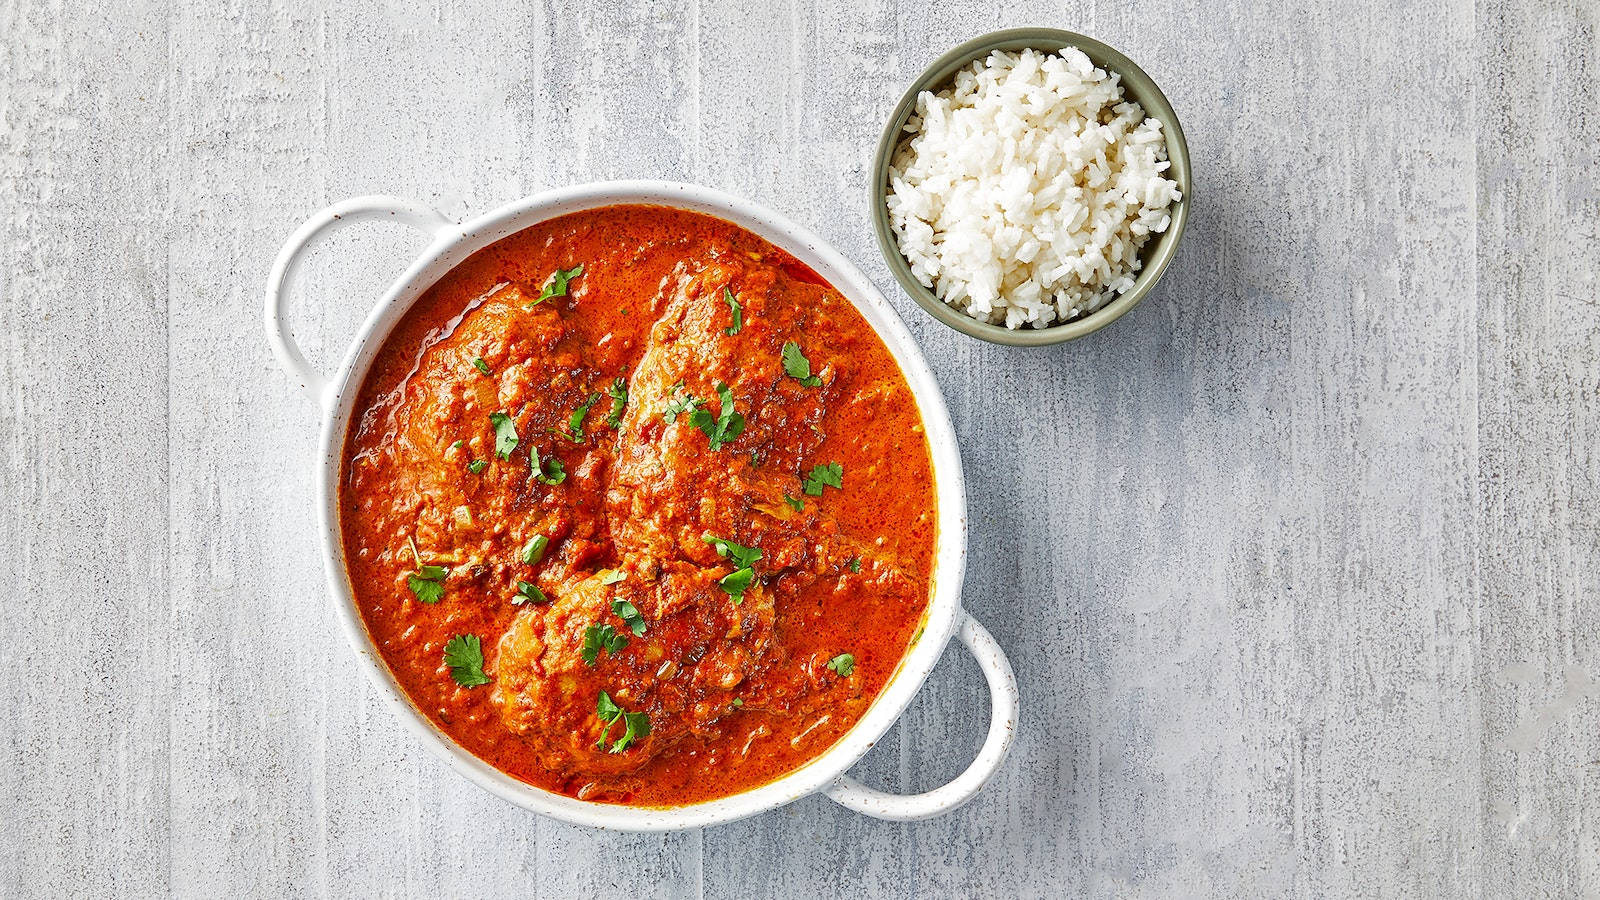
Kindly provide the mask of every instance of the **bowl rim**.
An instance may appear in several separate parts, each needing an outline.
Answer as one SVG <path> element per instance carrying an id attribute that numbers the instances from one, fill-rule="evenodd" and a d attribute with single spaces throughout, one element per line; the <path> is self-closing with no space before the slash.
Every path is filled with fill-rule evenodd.
<path id="1" fill-rule="evenodd" d="M 968 522 L 964 478 L 954 428 L 937 382 L 909 330 L 873 282 L 828 243 L 786 217 L 760 205 L 714 189 L 666 181 L 634 180 L 590 183 L 541 192 L 504 205 L 458 226 L 446 227 L 395 280 L 367 316 L 325 390 L 316 499 L 324 570 L 345 637 L 386 704 L 423 746 L 469 780 L 510 803 L 563 822 L 619 831 L 665 832 L 726 823 L 775 809 L 835 784 L 892 727 L 922 687 L 965 615 L 960 599 L 966 564 Z M 633 806 L 582 801 L 521 781 L 483 761 L 442 732 L 415 705 L 384 662 L 356 606 L 345 561 L 339 518 L 339 493 L 345 435 L 352 420 L 361 385 L 392 330 L 428 288 L 478 250 L 532 225 L 578 211 L 626 204 L 661 205 L 709 214 L 754 232 L 814 269 L 859 310 L 901 367 L 920 410 L 934 468 L 938 526 L 932 589 L 920 634 L 902 656 L 895 671 L 855 725 L 827 749 L 785 776 L 733 795 L 679 807 Z"/>
<path id="2" fill-rule="evenodd" d="M 1151 292 L 1175 255 L 1185 229 L 1193 192 L 1189 155 L 1184 132 L 1177 114 L 1155 80 L 1123 53 L 1089 36 L 1070 31 L 1044 27 L 1020 27 L 996 31 L 970 39 L 947 51 L 921 72 L 902 95 L 881 132 L 869 178 L 868 193 L 874 233 L 880 251 L 894 278 L 916 303 L 937 320 L 969 336 L 1001 345 L 1031 347 L 1052 345 L 1084 337 L 1120 319 Z M 1078 319 L 1040 329 L 1011 328 L 980 321 L 946 303 L 913 276 L 890 226 L 886 204 L 889 165 L 919 94 L 948 80 L 961 68 L 995 50 L 1040 49 L 1054 51 L 1070 45 L 1084 52 L 1096 66 L 1121 77 L 1120 83 L 1143 107 L 1147 115 L 1161 121 L 1171 165 L 1167 175 L 1177 182 L 1182 196 L 1174 204 L 1168 229 L 1140 251 L 1147 257 L 1133 287 L 1101 308 Z"/>

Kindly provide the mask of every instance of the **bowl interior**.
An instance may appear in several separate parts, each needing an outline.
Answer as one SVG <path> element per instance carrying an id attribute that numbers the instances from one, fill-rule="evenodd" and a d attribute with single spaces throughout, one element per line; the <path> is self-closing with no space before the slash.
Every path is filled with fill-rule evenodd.
<path id="1" fill-rule="evenodd" d="M 868 278 L 821 239 L 776 213 L 732 196 L 697 186 L 651 181 L 600 183 L 556 190 L 507 205 L 461 226 L 458 232 L 436 241 L 393 285 L 366 320 L 333 381 L 322 433 L 322 475 L 318 484 L 322 546 L 329 582 L 346 635 L 390 708 L 428 749 L 479 786 L 517 805 L 565 822 L 628 831 L 666 831 L 728 822 L 780 806 L 825 787 L 863 756 L 906 708 L 950 640 L 960 609 L 959 596 L 965 567 L 966 505 L 961 463 L 951 420 L 936 382 L 904 324 Z M 429 286 L 473 253 L 506 236 L 544 220 L 577 211 L 617 204 L 656 204 L 692 210 L 721 218 L 755 233 L 795 256 L 823 277 L 858 308 L 898 362 L 919 405 L 934 464 L 939 523 L 933 585 L 922 636 L 907 648 L 895 673 L 854 727 L 830 748 L 791 773 L 749 791 L 687 806 L 664 808 L 589 803 L 538 788 L 503 773 L 456 744 L 413 705 L 374 647 L 357 608 L 345 568 L 338 516 L 338 490 L 343 460 L 343 446 L 361 384 L 381 347 L 405 313 Z"/>
<path id="2" fill-rule="evenodd" d="M 1015 346 L 1037 346 L 1055 344 L 1087 335 L 1122 316 L 1150 292 L 1176 251 L 1186 223 L 1192 191 L 1188 153 L 1182 128 L 1172 107 L 1153 80 L 1119 51 L 1094 39 L 1068 31 L 1045 28 L 1017 28 L 985 35 L 961 44 L 939 58 L 921 74 L 902 97 L 886 125 L 877 147 L 869 194 L 877 243 L 892 273 L 907 293 L 936 319 L 968 335 L 996 343 Z M 1054 52 L 1068 46 L 1081 50 L 1099 68 L 1120 75 L 1124 93 L 1162 123 L 1171 166 L 1166 175 L 1177 183 L 1182 196 L 1173 205 L 1168 229 L 1145 244 L 1139 253 L 1143 264 L 1133 287 L 1093 313 L 1068 322 L 1041 329 L 1013 329 L 978 321 L 944 302 L 917 280 L 901 253 L 890 225 L 886 205 L 889 165 L 922 90 L 942 90 L 958 70 L 996 50 L 1015 51 L 1030 48 Z"/>

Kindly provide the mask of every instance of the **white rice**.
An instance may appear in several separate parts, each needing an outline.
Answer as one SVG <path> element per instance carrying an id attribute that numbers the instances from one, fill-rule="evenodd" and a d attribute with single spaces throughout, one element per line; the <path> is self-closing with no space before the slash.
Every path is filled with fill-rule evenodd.
<path id="1" fill-rule="evenodd" d="M 1160 123 L 1122 95 L 1119 76 L 1096 68 L 1077 48 L 1064 48 L 1058 53 L 997 51 L 959 71 L 949 89 L 921 93 L 890 166 L 889 222 L 913 274 L 943 300 L 978 320 L 1015 327 L 1041 328 L 1088 314 L 1132 287 L 1141 263 L 1137 254 L 1151 234 L 1167 230 L 1170 205 L 1181 197 L 1175 182 L 1162 176 L 1170 165 Z"/>

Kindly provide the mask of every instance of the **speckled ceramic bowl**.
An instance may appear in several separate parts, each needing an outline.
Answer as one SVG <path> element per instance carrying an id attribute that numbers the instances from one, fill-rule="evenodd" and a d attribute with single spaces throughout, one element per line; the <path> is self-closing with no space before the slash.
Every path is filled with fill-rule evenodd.
<path id="1" fill-rule="evenodd" d="M 912 820 L 943 814 L 969 800 L 994 775 L 1009 749 L 1018 714 L 1018 689 L 1005 655 L 990 635 L 959 603 L 966 557 L 966 500 L 958 444 L 940 390 L 911 336 L 886 299 L 856 267 L 814 235 L 768 209 L 707 188 L 666 182 L 638 181 L 580 185 L 525 198 L 459 226 L 427 207 L 393 197 L 359 197 L 334 205 L 309 219 L 288 239 L 269 275 L 264 311 L 267 340 L 287 373 L 317 399 L 323 408 L 318 501 L 322 550 L 334 606 L 348 639 L 383 698 L 420 742 L 478 785 L 522 807 L 566 822 L 627 831 L 669 831 L 717 824 L 753 815 L 818 792 L 853 810 L 883 819 Z M 357 392 L 386 337 L 426 289 L 470 255 L 504 237 L 556 216 L 616 204 L 662 205 L 713 215 L 753 232 L 798 258 L 850 300 L 895 356 L 920 407 L 934 464 L 939 526 L 932 595 L 921 637 L 913 640 L 898 669 L 856 725 L 825 752 L 775 781 L 735 795 L 679 807 L 649 807 L 587 802 L 545 790 L 513 778 L 458 746 L 415 707 L 386 666 L 358 612 L 344 562 L 337 501 L 344 438 L 356 410 Z M 335 373 L 323 375 L 306 360 L 288 331 L 287 291 L 309 246 L 330 230 L 362 221 L 399 222 L 429 235 L 431 243 L 378 301 Z M 845 774 L 892 725 L 916 693 L 953 637 L 972 651 L 991 691 L 989 733 L 975 760 L 953 780 L 924 794 L 894 795 L 865 786 Z"/>
<path id="2" fill-rule="evenodd" d="M 1183 234 L 1192 198 L 1189 159 L 1183 131 L 1172 107 L 1153 80 L 1125 56 L 1113 48 L 1083 35 L 1056 29 L 1029 27 L 996 32 L 965 42 L 940 57 L 913 82 L 894 109 L 880 138 L 873 166 L 869 193 L 872 219 L 879 247 L 891 271 L 907 293 L 934 318 L 968 335 L 999 344 L 1018 346 L 1039 346 L 1060 343 L 1090 334 L 1124 315 L 1150 293 L 1175 254 Z M 1089 315 L 1042 329 L 1010 329 L 976 320 L 946 303 L 916 279 L 900 251 L 889 222 L 886 201 L 890 163 L 921 91 L 945 88 L 958 70 L 995 50 L 1014 51 L 1030 48 L 1052 52 L 1068 46 L 1079 48 L 1099 68 L 1120 75 L 1124 93 L 1162 123 L 1171 166 L 1166 176 L 1177 182 L 1183 198 L 1173 205 L 1171 225 L 1141 248 L 1143 266 L 1133 287 Z"/>

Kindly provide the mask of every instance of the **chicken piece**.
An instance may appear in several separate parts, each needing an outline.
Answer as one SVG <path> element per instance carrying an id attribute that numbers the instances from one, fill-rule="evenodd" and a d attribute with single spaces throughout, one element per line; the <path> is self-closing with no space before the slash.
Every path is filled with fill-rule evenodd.
<path id="1" fill-rule="evenodd" d="M 427 341 L 413 372 L 392 395 L 374 406 L 359 426 L 362 432 L 385 435 L 351 461 L 352 496 L 383 499 L 387 509 L 367 509 L 393 538 L 381 551 L 411 569 L 409 543 L 414 541 L 424 563 L 449 565 L 453 576 L 487 578 L 510 593 L 514 559 L 491 556 L 491 548 L 509 541 L 519 544 L 538 532 L 552 539 L 591 537 L 568 534 L 569 522 L 591 522 L 600 517 L 562 515 L 560 496 L 583 497 L 578 481 L 603 479 L 607 453 L 594 447 L 562 448 L 573 483 L 563 490 L 544 487 L 532 481 L 528 450 L 537 443 L 550 447 L 555 441 L 545 431 L 559 419 L 562 407 L 546 412 L 551 397 L 576 405 L 590 388 L 572 383 L 571 372 L 581 365 L 581 352 L 552 304 L 527 306 L 536 295 L 515 284 L 502 284 L 453 321 L 450 330 Z M 497 456 L 495 414 L 509 415 L 519 441 L 507 459 Z M 522 512 L 535 492 L 544 498 L 556 493 L 558 502 L 543 505 L 544 519 L 532 520 Z M 362 487 L 369 478 L 383 490 Z"/>
<path id="2" fill-rule="evenodd" d="M 594 776 L 613 776 L 632 772 L 688 734 L 715 735 L 715 721 L 724 713 L 753 665 L 771 665 L 776 648 L 772 595 L 763 585 L 753 585 L 735 605 L 707 571 L 693 570 L 646 581 L 637 571 L 625 570 L 623 580 L 608 584 L 606 571 L 551 589 L 551 604 L 521 609 L 499 643 L 491 698 L 508 729 L 522 737 L 548 768 Z M 620 719 L 608 730 L 597 714 L 597 700 L 603 690 L 621 710 L 647 715 L 651 733 L 616 753 L 609 748 L 626 730 Z M 607 624 L 624 643 L 613 651 L 586 641 L 586 632 Z M 635 634 L 613 605 L 617 600 L 633 604 L 644 621 L 644 634 Z M 591 647 L 593 662 L 584 658 L 586 642 Z M 803 687 L 795 677 L 789 690 Z M 603 732 L 609 743 L 599 744 Z"/>

